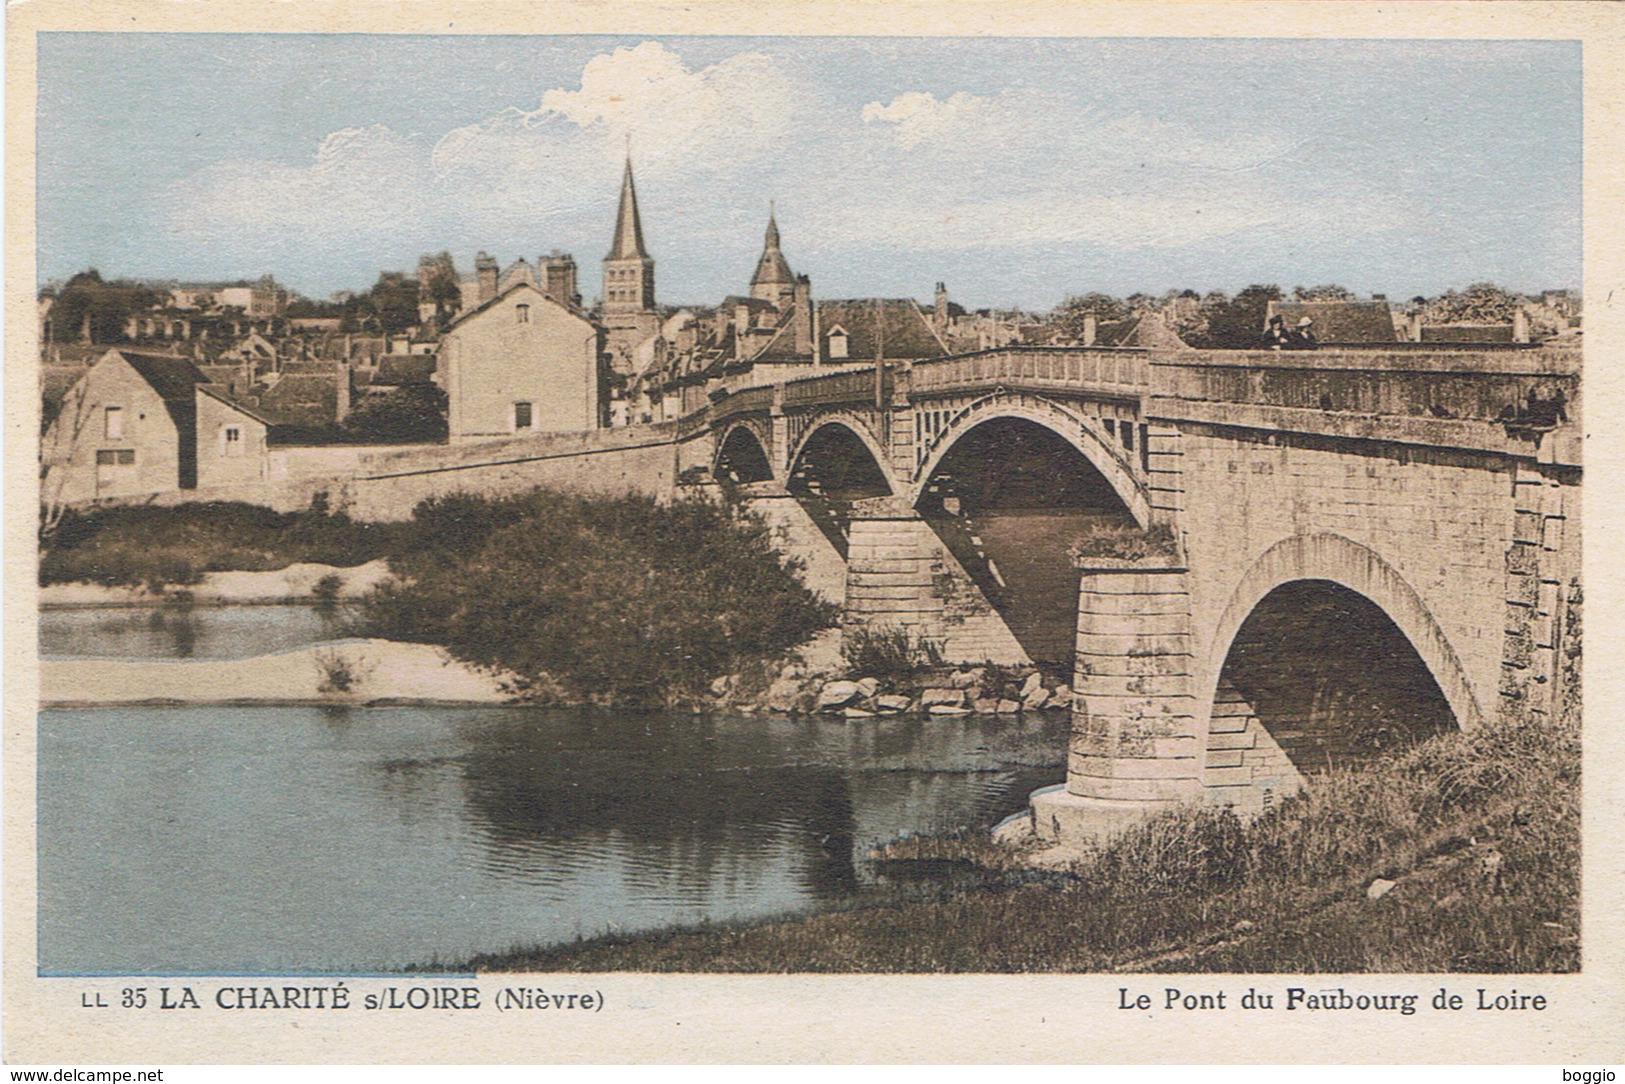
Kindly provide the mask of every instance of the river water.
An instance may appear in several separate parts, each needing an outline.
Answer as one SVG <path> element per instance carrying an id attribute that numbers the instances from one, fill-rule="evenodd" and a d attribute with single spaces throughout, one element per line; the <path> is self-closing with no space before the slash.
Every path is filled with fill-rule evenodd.
<path id="1" fill-rule="evenodd" d="M 1066 720 L 953 718 L 840 720 L 492 707 L 143 706 L 40 712 L 38 732 L 39 950 L 45 974 L 288 974 L 377 972 L 600 934 L 811 912 L 889 888 L 867 855 L 874 845 L 907 833 L 987 825 L 1024 807 L 1029 791 L 1061 779 Z"/>
<path id="2" fill-rule="evenodd" d="M 289 650 L 341 636 L 350 610 L 342 605 L 252 605 L 218 606 L 181 604 L 149 607 L 99 606 L 41 610 L 39 624 L 39 649 L 41 658 L 170 658 L 237 659 Z"/>

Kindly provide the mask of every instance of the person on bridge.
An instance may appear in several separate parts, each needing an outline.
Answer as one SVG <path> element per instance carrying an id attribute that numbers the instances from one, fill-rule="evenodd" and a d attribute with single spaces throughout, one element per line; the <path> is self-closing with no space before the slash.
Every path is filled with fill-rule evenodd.
<path id="1" fill-rule="evenodd" d="M 1311 329 L 1313 322 L 1310 317 L 1304 316 L 1298 321 L 1297 325 L 1289 334 L 1289 341 L 1288 348 L 1298 350 L 1312 350 L 1318 348 L 1318 340 Z"/>
<path id="2" fill-rule="evenodd" d="M 1263 334 L 1263 340 L 1262 344 L 1266 349 L 1281 350 L 1287 347 L 1290 341 L 1290 337 L 1285 326 L 1284 319 L 1280 313 L 1271 314 Z"/>

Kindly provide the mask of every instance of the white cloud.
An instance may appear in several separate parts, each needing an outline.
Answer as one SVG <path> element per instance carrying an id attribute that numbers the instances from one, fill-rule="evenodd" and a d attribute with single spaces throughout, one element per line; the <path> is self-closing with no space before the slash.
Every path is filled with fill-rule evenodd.
<path id="1" fill-rule="evenodd" d="M 433 160 L 437 172 L 465 174 L 471 171 L 506 173 L 517 169 L 604 167 L 606 163 L 618 163 L 628 138 L 641 169 L 682 174 L 732 168 L 779 147 L 789 135 L 798 100 L 793 83 L 772 59 L 758 53 L 742 53 L 700 70 L 689 70 L 679 55 L 654 41 L 596 56 L 584 66 L 579 89 L 547 89 L 535 110 L 510 109 L 482 122 L 449 132 L 436 146 Z"/>
<path id="2" fill-rule="evenodd" d="M 648 231 L 665 267 L 725 260 L 746 276 L 769 196 L 778 196 L 787 249 L 894 248 L 899 254 L 1007 250 L 1047 243 L 1078 244 L 1126 252 L 1178 248 L 1270 230 L 1361 229 L 1315 208 L 1338 205 L 1336 191 L 1293 192 L 1285 173 L 1299 164 L 1298 146 L 1278 132 L 1213 132 L 1139 113 L 1107 114 L 1084 87 L 1071 97 L 1051 91 L 1006 90 L 990 94 L 907 91 L 863 105 L 839 104 L 839 88 L 811 83 L 787 64 L 757 52 L 742 52 L 707 66 L 694 66 L 657 41 L 596 55 L 583 66 L 577 86 L 543 88 L 533 109 L 516 106 L 437 136 L 409 137 L 379 125 L 328 134 L 305 163 L 238 161 L 212 166 L 170 190 L 168 228 L 201 253 L 264 252 L 256 265 L 401 266 L 421 249 L 449 248 L 460 257 L 486 246 L 505 260 L 544 247 L 606 244 L 625 140 L 630 135 Z M 672 283 L 667 295 L 704 298 L 694 285 Z"/>
<path id="3" fill-rule="evenodd" d="M 910 92 L 899 95 L 886 105 L 876 102 L 866 104 L 860 113 L 863 123 L 881 122 L 895 125 L 896 140 L 906 149 L 923 143 L 991 135 L 990 128 L 1003 118 L 993 116 L 998 110 L 991 99 L 959 91 L 940 101 L 932 93 Z"/>
<path id="4" fill-rule="evenodd" d="M 422 147 L 383 126 L 338 130 L 323 139 L 308 165 L 294 166 L 276 162 L 244 161 L 222 163 L 193 176 L 170 192 L 173 223 L 186 233 L 205 236 L 229 228 L 248 239 L 285 238 L 288 231 L 368 235 L 418 210 L 414 203 L 427 177 Z"/>

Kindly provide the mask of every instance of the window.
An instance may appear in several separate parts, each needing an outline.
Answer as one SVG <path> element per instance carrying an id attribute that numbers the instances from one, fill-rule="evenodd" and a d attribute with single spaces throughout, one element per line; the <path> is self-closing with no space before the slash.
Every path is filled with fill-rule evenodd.
<path id="1" fill-rule="evenodd" d="M 105 439 L 116 440 L 123 438 L 123 409 L 118 406 L 107 406 L 104 413 L 105 421 Z"/>
<path id="2" fill-rule="evenodd" d="M 516 319 L 518 323 L 528 323 L 530 315 L 530 305 L 522 303 L 515 306 Z"/>
<path id="3" fill-rule="evenodd" d="M 533 403 L 523 401 L 514 403 L 514 430 L 527 430 L 533 428 Z"/>
<path id="4" fill-rule="evenodd" d="M 242 437 L 242 429 L 238 426 L 226 426 L 222 433 L 222 454 L 228 456 L 240 456 L 244 454 L 244 443 Z"/>
<path id="5" fill-rule="evenodd" d="M 135 461 L 135 454 L 133 449 L 103 449 L 96 452 L 96 462 L 98 466 L 133 465 Z"/>
<path id="6" fill-rule="evenodd" d="M 837 326 L 830 331 L 828 338 L 828 356 L 833 359 L 844 359 L 848 357 L 848 335 L 844 328 Z"/>

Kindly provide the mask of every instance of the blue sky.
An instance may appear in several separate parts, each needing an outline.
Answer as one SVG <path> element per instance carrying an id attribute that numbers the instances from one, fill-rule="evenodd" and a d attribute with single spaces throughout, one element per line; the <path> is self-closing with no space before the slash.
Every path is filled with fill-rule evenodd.
<path id="1" fill-rule="evenodd" d="M 449 249 L 465 274 L 479 248 L 506 262 L 559 248 L 575 254 L 590 297 L 610 238 L 621 159 L 630 135 L 644 220 L 662 302 L 710 304 L 748 285 L 771 200 L 776 201 L 787 256 L 821 296 L 927 296 L 938 279 L 964 304 L 1048 308 L 1068 293 L 1337 283 L 1403 298 L 1487 279 L 1521 290 L 1580 284 L 1581 65 L 1578 43 L 1143 39 L 720 38 L 46 33 L 39 38 L 39 276 L 43 282 L 94 265 L 106 275 L 215 279 L 271 274 L 310 297 L 369 286 L 381 269 L 411 269 L 419 253 Z"/>

